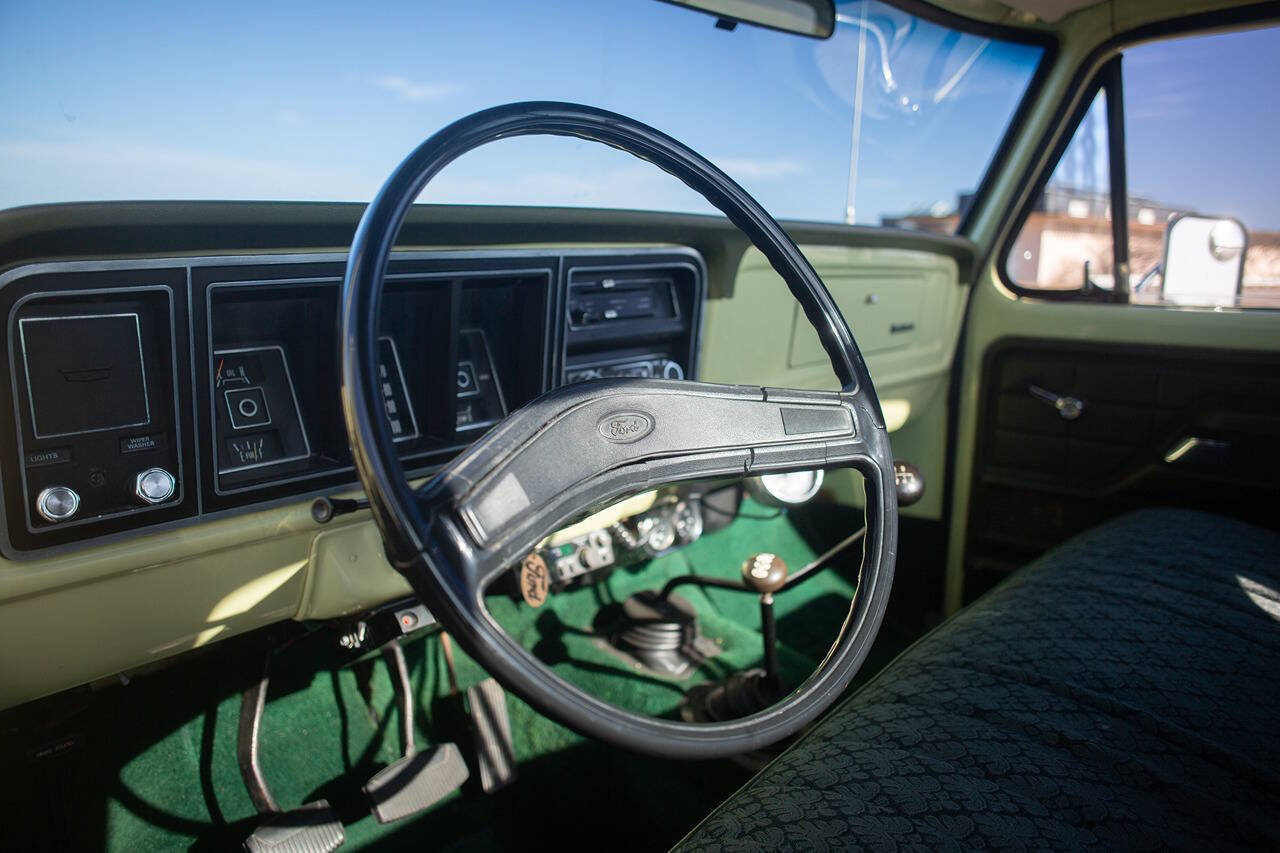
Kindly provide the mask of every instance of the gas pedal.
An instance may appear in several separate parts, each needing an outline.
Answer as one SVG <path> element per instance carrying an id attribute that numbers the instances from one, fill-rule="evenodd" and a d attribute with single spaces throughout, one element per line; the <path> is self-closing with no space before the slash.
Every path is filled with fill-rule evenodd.
<path id="1" fill-rule="evenodd" d="M 244 843 L 244 849 L 250 853 L 329 853 L 342 845 L 346 841 L 343 826 L 326 800 L 320 800 L 308 803 L 288 812 L 277 812 L 267 817 Z"/>
<path id="2" fill-rule="evenodd" d="M 390 823 L 426 810 L 463 785 L 469 777 L 469 771 L 458 747 L 452 743 L 444 743 L 429 751 L 404 756 L 381 770 L 366 783 L 363 790 L 370 803 L 372 813 L 380 823 Z"/>
<path id="3" fill-rule="evenodd" d="M 516 771 L 510 722 L 505 693 L 496 680 L 489 678 L 466 690 L 467 703 L 475 740 L 476 757 L 483 791 L 490 793 L 508 785 L 516 779 Z"/>

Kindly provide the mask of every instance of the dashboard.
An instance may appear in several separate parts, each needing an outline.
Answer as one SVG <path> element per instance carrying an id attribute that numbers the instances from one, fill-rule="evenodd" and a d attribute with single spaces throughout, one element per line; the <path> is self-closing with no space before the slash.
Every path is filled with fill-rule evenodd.
<path id="1" fill-rule="evenodd" d="M 0 314 L 7 334 L 0 360 L 0 708 L 136 671 L 281 622 L 344 623 L 409 599 L 409 585 L 387 563 L 381 538 L 367 510 L 320 520 L 315 508 L 360 498 L 339 407 L 336 311 L 348 248 L 363 204 L 228 202 L 114 202 L 39 206 L 0 211 Z M 384 319 L 385 406 L 408 477 L 424 479 L 486 430 L 486 422 L 559 384 L 610 375 L 661 375 L 800 388 L 830 388 L 831 369 L 789 293 L 764 259 L 729 222 L 718 217 L 611 210 L 415 205 L 390 266 Z M 873 373 L 896 449 L 941 482 L 945 390 L 974 249 L 958 237 L 786 222 L 849 319 Z M 681 492 L 648 496 L 554 536 L 541 550 L 554 587 L 570 586 L 711 532 L 734 507 L 706 510 L 711 495 Z M 858 505 L 858 483 L 835 471 L 824 486 L 840 500 Z M 940 518 L 942 489 L 933 490 L 905 513 Z"/>
<path id="2" fill-rule="evenodd" d="M 339 351 L 335 338 L 345 254 L 318 253 L 69 261 L 21 265 L 0 276 L 0 310 L 6 318 L 9 346 L 3 354 L 7 418 L 0 418 L 0 456 L 4 504 L 0 551 L 15 560 L 352 488 L 356 481 L 339 402 Z M 379 368 L 385 415 L 408 477 L 430 474 L 509 412 L 556 385 L 609 376 L 694 377 L 707 272 L 702 256 L 691 248 L 667 248 L 404 252 L 394 256 L 386 277 Z"/>

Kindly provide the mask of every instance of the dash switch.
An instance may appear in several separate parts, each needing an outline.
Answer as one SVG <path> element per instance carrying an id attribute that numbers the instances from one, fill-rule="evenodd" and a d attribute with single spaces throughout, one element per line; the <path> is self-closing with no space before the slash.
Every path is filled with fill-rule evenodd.
<path id="1" fill-rule="evenodd" d="M 157 504 L 166 501 L 174 494 L 176 486 L 175 478 L 165 469 L 156 467 L 146 470 L 138 474 L 135 483 L 135 494 L 143 502 L 149 504 Z"/>
<path id="2" fill-rule="evenodd" d="M 52 486 L 41 491 L 37 497 L 36 504 L 37 510 L 41 517 L 47 521 L 55 523 L 67 520 L 74 516 L 79 508 L 80 498 L 78 494 L 70 488 L 65 486 Z"/>

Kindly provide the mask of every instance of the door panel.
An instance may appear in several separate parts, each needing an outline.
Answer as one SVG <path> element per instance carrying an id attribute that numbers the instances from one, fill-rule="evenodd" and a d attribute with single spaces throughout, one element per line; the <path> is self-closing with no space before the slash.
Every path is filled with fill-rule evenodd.
<path id="1" fill-rule="evenodd" d="M 1209 350 L 1067 343 L 1009 339 L 992 348 L 986 360 L 981 425 L 969 526 L 965 600 L 1062 540 L 1128 510 L 1151 505 L 1183 506 L 1231 515 L 1265 525 L 1273 523 L 1273 507 L 1280 494 L 1280 447 L 1274 441 L 1280 422 L 1280 356 L 1273 354 L 1235 354 Z M 1033 387 L 1080 400 L 1081 409 L 1067 409 L 1068 417 L 1030 391 Z"/>
<path id="2" fill-rule="evenodd" d="M 1071 33 L 1034 110 L 965 232 L 993 253 L 981 264 L 967 319 L 955 439 L 946 603 L 951 612 L 993 579 L 1064 538 L 1134 506 L 1196 506 L 1274 527 L 1280 420 L 1280 312 L 1265 310 L 1280 287 L 1270 246 L 1277 223 L 1275 160 L 1256 124 L 1274 90 L 1240 103 L 1221 96 L 1239 79 L 1264 79 L 1275 63 L 1275 10 L 1257 7 L 1143 25 L 1155 9 L 1128 7 L 1122 22 L 1104 5 L 1073 15 Z M 1190 257 L 1197 278 L 1228 273 L 1233 262 L 1247 298 L 1219 308 L 1189 306 L 1161 288 L 1190 269 L 1174 259 Z M 1079 419 L 1066 419 L 1028 391 L 1032 386 L 1086 400 Z M 1171 252 L 1172 225 L 1211 213 L 1214 221 L 1179 245 L 1191 253 Z M 1219 239 L 1216 233 L 1235 218 L 1247 224 L 1248 240 Z M 1207 172 L 1187 165 L 1213 161 L 1222 166 Z"/>
<path id="3" fill-rule="evenodd" d="M 997 281 L 994 266 L 989 266 L 973 295 L 964 351 L 947 574 L 946 607 L 952 612 L 993 580 L 1074 533 L 1136 506 L 1167 505 L 1195 506 L 1276 526 L 1271 509 L 1278 495 L 1271 484 L 1280 479 L 1280 463 L 1271 447 L 1280 430 L 1280 312 L 1058 302 L 1014 296 Z M 1227 466 L 1207 472 L 1162 462 L 1182 437 L 1199 434 L 1206 438 L 1225 436 L 1232 443 Z M 1076 423 L 1066 423 L 1048 406 L 1025 393 L 1033 380 L 1047 390 L 1084 398 L 1087 407 Z"/>

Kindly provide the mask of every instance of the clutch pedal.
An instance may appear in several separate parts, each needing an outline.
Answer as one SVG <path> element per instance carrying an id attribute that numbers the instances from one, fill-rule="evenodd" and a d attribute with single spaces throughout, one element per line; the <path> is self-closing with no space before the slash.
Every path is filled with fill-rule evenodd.
<path id="1" fill-rule="evenodd" d="M 245 849 L 251 853 L 317 853 L 335 850 L 345 842 L 344 828 L 326 800 L 318 800 L 301 806 L 288 812 L 281 812 L 270 815 L 244 843 Z"/>
<path id="2" fill-rule="evenodd" d="M 266 818 L 244 843 L 244 848 L 251 853 L 329 853 L 345 843 L 345 833 L 342 824 L 326 800 L 317 800 L 286 812 L 282 811 L 269 790 L 260 766 L 259 747 L 261 725 L 270 673 L 270 658 L 268 654 L 261 679 L 242 695 L 237 738 L 237 756 L 242 777 L 254 807 Z"/>
<path id="3" fill-rule="evenodd" d="M 469 778 L 469 771 L 457 746 L 452 743 L 441 744 L 428 752 L 419 753 L 415 746 L 412 690 L 402 647 L 393 640 L 381 649 L 391 671 L 393 684 L 400 702 L 404 755 L 374 775 L 363 787 L 373 814 L 380 823 L 389 823 L 426 810 L 457 789 Z"/>

